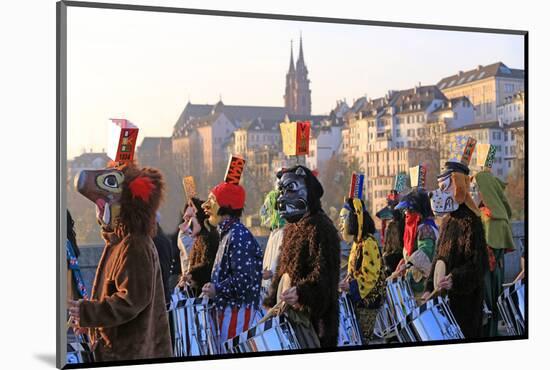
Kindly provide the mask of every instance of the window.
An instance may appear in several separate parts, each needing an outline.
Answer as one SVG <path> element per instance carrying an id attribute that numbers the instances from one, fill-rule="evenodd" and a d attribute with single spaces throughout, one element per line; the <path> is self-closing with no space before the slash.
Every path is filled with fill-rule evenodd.
<path id="1" fill-rule="evenodd" d="M 504 133 L 504 140 L 505 142 L 508 141 L 508 133 L 506 130 Z"/>
<path id="2" fill-rule="evenodd" d="M 475 106 L 476 116 L 480 116 L 481 114 L 481 104 L 478 104 Z"/>
<path id="3" fill-rule="evenodd" d="M 509 147 L 505 146 L 505 155 L 508 155 L 508 148 Z"/>
<path id="4" fill-rule="evenodd" d="M 396 129 L 396 137 L 398 137 L 398 139 L 401 135 L 400 134 L 400 130 L 398 129 Z"/>

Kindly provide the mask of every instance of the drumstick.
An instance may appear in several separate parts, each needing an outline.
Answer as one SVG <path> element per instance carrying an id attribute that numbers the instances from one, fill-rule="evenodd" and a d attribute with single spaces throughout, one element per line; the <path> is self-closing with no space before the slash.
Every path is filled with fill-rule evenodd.
<path id="1" fill-rule="evenodd" d="M 432 299 L 436 294 L 441 292 L 442 290 L 443 289 L 437 288 L 433 290 L 430 294 L 424 301 L 425 302 L 426 302 Z"/>

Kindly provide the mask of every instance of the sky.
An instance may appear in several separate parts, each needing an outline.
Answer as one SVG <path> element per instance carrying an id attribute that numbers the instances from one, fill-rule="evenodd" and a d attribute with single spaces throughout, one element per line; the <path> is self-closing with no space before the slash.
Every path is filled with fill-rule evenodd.
<path id="1" fill-rule="evenodd" d="M 291 40 L 294 40 L 294 58 L 298 56 L 299 37 L 302 33 L 304 54 L 309 73 L 313 114 L 326 114 L 334 107 L 337 100 L 345 99 L 350 106 L 354 99 L 364 96 L 375 98 L 385 95 L 387 91 L 411 88 L 419 83 L 423 85 L 436 84 L 440 79 L 458 72 L 501 61 L 510 67 L 523 69 L 524 51 L 523 36 L 467 32 L 414 29 L 225 17 L 69 7 L 67 28 L 68 122 L 67 154 L 69 159 L 86 151 L 100 151 L 106 148 L 109 118 L 127 118 L 141 128 L 138 143 L 146 136 L 170 136 L 175 123 L 187 103 L 214 104 L 221 98 L 224 104 L 282 106 L 286 75 L 289 65 Z"/>

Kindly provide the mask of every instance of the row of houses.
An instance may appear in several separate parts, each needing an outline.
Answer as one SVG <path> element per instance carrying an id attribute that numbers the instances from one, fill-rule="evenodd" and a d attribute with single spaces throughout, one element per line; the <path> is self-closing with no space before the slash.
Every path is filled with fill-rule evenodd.
<path id="1" fill-rule="evenodd" d="M 206 188 L 220 181 L 230 154 L 240 154 L 248 160 L 246 172 L 254 178 L 249 186 L 258 186 L 258 191 L 269 191 L 276 170 L 296 163 L 298 159 L 286 157 L 282 152 L 282 142 L 279 126 L 281 122 L 309 120 L 312 124 L 308 156 L 300 160 L 309 167 L 322 171 L 327 161 L 336 156 L 344 163 L 355 163 L 366 175 L 366 197 L 372 211 L 382 207 L 395 175 L 422 162 L 428 165 L 428 187 L 435 187 L 435 176 L 449 156 L 449 145 L 458 135 L 473 136 L 480 143 L 494 144 L 497 149 L 497 159 L 494 165 L 495 174 L 504 179 L 515 169 L 524 165 L 524 70 L 510 69 L 501 61 L 443 78 L 437 84 L 424 86 L 420 84 L 408 89 L 388 92 L 382 97 L 358 97 L 351 105 L 339 100 L 328 115 L 295 114 L 288 107 L 227 105 L 220 101 L 212 105 L 187 103 L 179 117 L 170 138 L 145 138 L 138 150 L 138 158 L 150 165 L 160 163 L 162 157 L 170 157 L 175 171 L 180 178 L 191 174 Z M 476 169 L 474 152 L 472 170 Z"/>

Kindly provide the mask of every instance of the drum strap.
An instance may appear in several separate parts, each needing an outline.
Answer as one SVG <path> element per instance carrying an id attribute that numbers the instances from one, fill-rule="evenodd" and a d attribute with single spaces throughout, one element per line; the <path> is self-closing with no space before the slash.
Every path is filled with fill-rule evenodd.
<path id="1" fill-rule="evenodd" d="M 67 260 L 68 262 L 69 268 L 72 272 L 73 278 L 76 285 L 81 298 L 88 299 L 87 289 L 86 288 L 81 273 L 77 258 L 75 253 L 74 248 L 70 240 L 67 240 L 66 245 Z"/>

